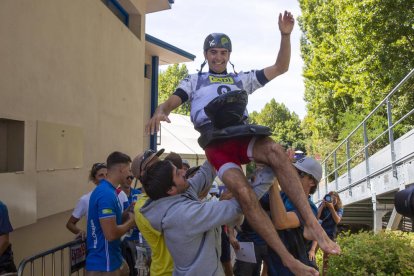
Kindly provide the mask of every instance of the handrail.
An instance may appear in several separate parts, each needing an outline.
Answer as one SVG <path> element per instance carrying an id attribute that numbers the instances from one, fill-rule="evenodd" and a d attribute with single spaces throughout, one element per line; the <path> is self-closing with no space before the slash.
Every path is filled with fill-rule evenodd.
<path id="1" fill-rule="evenodd" d="M 356 126 L 352 132 L 333 150 L 321 163 L 325 163 L 330 156 L 351 137 L 363 124 L 365 122 L 391 97 L 394 93 L 398 91 L 401 86 L 405 84 L 407 80 L 411 78 L 414 74 L 414 69 L 413 69 L 400 81 L 384 99 L 371 111 L 357 127 Z"/>
<path id="2" fill-rule="evenodd" d="M 81 258 L 86 255 L 86 244 L 84 240 L 77 239 L 58 246 L 23 259 L 20 263 L 18 269 L 18 276 L 22 276 L 27 264 L 31 263 L 30 264 L 30 275 L 35 275 L 34 268 L 34 262 L 41 259 L 41 266 L 42 268 L 41 275 L 45 275 L 45 259 L 47 256 L 51 256 L 52 262 L 52 272 L 55 276 L 55 253 L 60 251 L 60 256 L 61 266 L 59 275 L 66 275 L 64 267 L 64 250 L 66 249 L 71 250 L 72 248 L 76 248 L 77 253 L 80 248 L 80 253 L 85 255 L 79 256 L 73 256 L 74 252 L 69 252 L 68 268 L 69 274 L 77 271 L 79 275 L 79 269 L 82 269 L 84 266 L 84 259 Z"/>
<path id="3" fill-rule="evenodd" d="M 322 162 L 323 172 L 323 177 L 321 182 L 325 184 L 325 189 L 329 188 L 328 187 L 330 177 L 335 176 L 334 180 L 336 184 L 336 190 L 338 190 L 338 180 L 340 176 L 338 172 L 345 169 L 348 176 L 348 184 L 345 188 L 341 188 L 341 192 L 349 188 L 349 192 L 352 196 L 351 188 L 364 179 L 366 179 L 368 183 L 368 187 L 371 188 L 370 183 L 370 179 L 373 174 L 370 170 L 369 161 L 368 162 L 369 156 L 368 148 L 378 141 L 383 136 L 388 133 L 388 143 L 391 147 L 391 162 L 384 167 L 392 166 L 393 174 L 397 179 L 396 160 L 394 145 L 394 128 L 409 116 L 414 115 L 414 108 L 405 114 L 394 123 L 392 119 L 392 106 L 390 100 L 393 95 L 412 77 L 414 76 L 414 68 L 394 87 L 391 91 L 350 133 L 350 134 L 337 145 L 334 150 L 330 152 Z M 366 128 L 368 119 L 372 117 L 380 108 L 386 106 L 386 111 L 388 127 L 378 135 L 369 141 L 368 140 L 367 128 Z M 352 181 L 351 170 L 351 163 L 360 155 L 363 154 L 366 165 L 366 176 L 356 181 Z M 351 156 L 350 145 L 351 139 L 363 126 L 363 140 L 359 141 L 364 145 L 355 150 Z M 345 144 L 346 146 L 345 159 L 338 164 L 338 152 Z M 330 169 L 329 160 L 333 157 L 334 168 Z M 320 187 L 318 185 L 318 199 L 322 196 Z"/>

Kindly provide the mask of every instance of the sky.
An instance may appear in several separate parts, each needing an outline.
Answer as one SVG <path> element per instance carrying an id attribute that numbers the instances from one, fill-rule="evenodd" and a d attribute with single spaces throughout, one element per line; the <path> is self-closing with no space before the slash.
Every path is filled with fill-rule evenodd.
<path id="1" fill-rule="evenodd" d="M 262 69 L 275 63 L 279 48 L 281 37 L 278 25 L 278 15 L 285 10 L 291 11 L 295 18 L 295 26 L 291 36 L 292 51 L 289 71 L 273 80 L 264 87 L 254 92 L 249 98 L 248 111 L 260 111 L 273 98 L 280 103 L 284 103 L 290 111 L 294 111 L 302 120 L 306 114 L 305 103 L 303 99 L 304 85 L 302 74 L 303 63 L 300 53 L 300 40 L 301 32 L 297 20 L 301 11 L 297 1 L 287 0 L 225 0 L 176 0 L 170 10 L 148 14 L 146 18 L 146 33 L 147 33 L 190 53 L 196 55 L 195 62 L 185 63 L 190 73 L 196 73 L 204 59 L 202 49 L 204 40 L 207 35 L 214 32 L 226 33 L 232 41 L 233 49 L 230 60 L 235 66 L 236 71 L 248 71 L 252 69 Z M 230 73 L 233 69 L 229 65 L 227 69 Z"/>

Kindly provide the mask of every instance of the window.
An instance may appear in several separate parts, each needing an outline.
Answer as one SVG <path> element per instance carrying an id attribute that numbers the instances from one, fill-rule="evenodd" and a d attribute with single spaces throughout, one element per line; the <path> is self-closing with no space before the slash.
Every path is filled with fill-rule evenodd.
<path id="1" fill-rule="evenodd" d="M 144 77 L 148 79 L 151 79 L 151 71 L 152 69 L 150 64 L 145 64 L 144 67 Z"/>
<path id="2" fill-rule="evenodd" d="M 101 0 L 123 24 L 127 26 L 130 30 L 137 38 L 141 40 L 142 24 L 142 17 L 139 11 L 134 5 L 130 3 L 126 5 L 127 0 L 121 1 L 123 0 Z"/>
<path id="3" fill-rule="evenodd" d="M 0 173 L 15 172 L 24 170 L 24 127 L 25 125 L 23 121 L 12 120 L 3 118 L 0 118 Z"/>
<path id="4" fill-rule="evenodd" d="M 104 4 L 106 4 L 111 11 L 127 26 L 129 26 L 129 15 L 127 11 L 123 8 L 117 0 L 102 0 Z"/>

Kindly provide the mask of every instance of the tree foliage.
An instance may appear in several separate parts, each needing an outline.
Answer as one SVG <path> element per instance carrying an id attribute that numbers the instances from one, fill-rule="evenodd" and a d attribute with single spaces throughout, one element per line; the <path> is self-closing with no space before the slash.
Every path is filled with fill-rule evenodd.
<path id="1" fill-rule="evenodd" d="M 180 64 L 175 64 L 167 67 L 167 69 L 159 74 L 159 82 L 158 87 L 159 89 L 158 102 L 161 103 L 167 100 L 169 96 L 174 93 L 181 80 L 185 78 L 188 74 L 188 70 L 185 64 L 179 65 Z M 175 110 L 174 109 L 174 113 L 185 115 L 189 115 L 190 111 L 188 103 L 185 103 Z"/>
<path id="2" fill-rule="evenodd" d="M 288 108 L 282 103 L 277 103 L 273 98 L 270 102 L 265 105 L 263 109 L 259 112 L 254 111 L 250 114 L 249 121 L 254 124 L 263 125 L 269 127 L 273 133 L 272 138 L 277 142 L 287 147 L 292 147 L 296 149 L 305 150 L 304 138 L 301 127 L 301 121 L 297 114 L 293 112 L 290 112 Z"/>
<path id="3" fill-rule="evenodd" d="M 301 51 L 304 62 L 305 96 L 308 112 L 304 120 L 305 134 L 310 137 L 308 144 L 311 152 L 324 155 L 333 148 L 319 146 L 335 143 L 346 137 L 352 129 L 358 125 L 365 116 L 370 113 L 391 90 L 414 66 L 414 0 L 362 0 L 358 1 L 344 0 L 299 0 L 303 16 L 298 20 L 303 33 L 301 41 Z M 414 97 L 413 86 L 414 80 L 406 85 L 404 92 L 392 99 L 393 116 L 399 118 L 413 108 Z M 387 126 L 386 111 L 385 107 L 375 114 L 369 124 L 369 132 L 382 132 Z M 403 132 L 413 127 L 414 120 L 412 115 L 395 132 Z"/>

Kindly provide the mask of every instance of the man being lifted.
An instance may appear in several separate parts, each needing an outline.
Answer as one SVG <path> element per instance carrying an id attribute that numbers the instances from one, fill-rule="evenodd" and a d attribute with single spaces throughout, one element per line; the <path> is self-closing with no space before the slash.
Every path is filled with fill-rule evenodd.
<path id="1" fill-rule="evenodd" d="M 268 164 L 273 170 L 277 176 L 283 189 L 296 206 L 304 221 L 304 236 L 309 240 L 316 240 L 322 249 L 331 254 L 339 254 L 340 250 L 338 245 L 330 240 L 317 221 L 310 208 L 304 193 L 297 173 L 287 157 L 282 147 L 268 137 L 243 136 L 235 138 L 224 139 L 211 143 L 204 147 L 208 160 L 218 170 L 218 175 L 238 200 L 247 219 L 268 244 L 271 248 L 278 252 L 277 234 L 269 218 L 261 208 L 255 195 L 241 169 L 241 165 L 252 161 Z M 209 67 L 209 72 L 190 75 L 180 83 L 174 94 L 169 97 L 167 101 L 159 105 L 146 127 L 147 133 L 154 134 L 159 130 L 160 122 L 165 121 L 170 122 L 168 114 L 187 100 L 191 102 L 191 118 L 196 129 L 200 132 L 202 137 L 212 129 L 212 122 L 205 112 L 204 107 L 215 98 L 230 91 L 243 89 L 250 94 L 271 80 L 287 71 L 289 66 L 291 50 L 290 41 L 290 35 L 294 25 L 294 19 L 290 12 L 285 11 L 283 15 L 279 13 L 279 29 L 281 33 L 281 45 L 276 61 L 273 65 L 260 70 L 253 70 L 248 72 L 228 73 L 226 69 L 232 49 L 230 38 L 226 35 L 215 33 L 208 36 L 204 43 L 204 55 L 206 60 L 201 67 L 208 63 Z M 285 260 L 281 257 L 285 265 L 289 267 L 289 257 Z M 290 269 L 296 274 L 302 270 Z"/>

